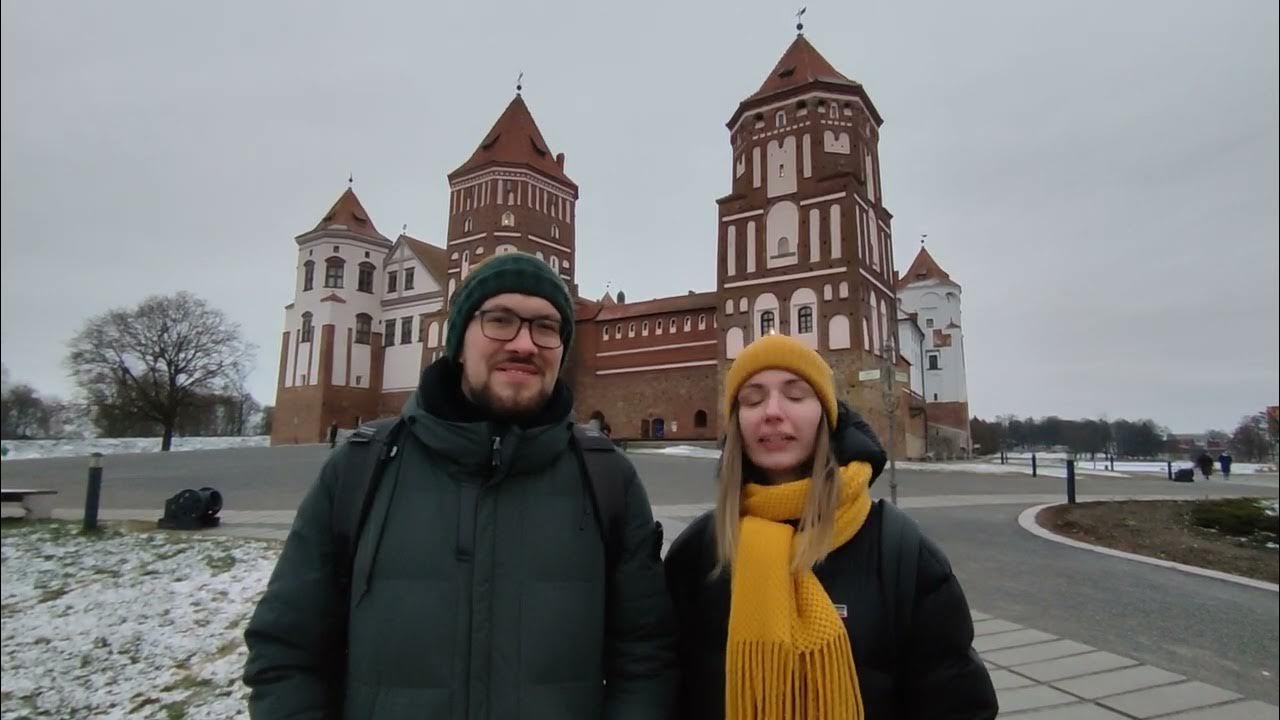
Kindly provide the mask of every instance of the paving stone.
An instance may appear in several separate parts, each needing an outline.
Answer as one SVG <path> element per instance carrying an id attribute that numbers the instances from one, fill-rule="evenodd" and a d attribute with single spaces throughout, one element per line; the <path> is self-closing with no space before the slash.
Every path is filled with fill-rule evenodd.
<path id="1" fill-rule="evenodd" d="M 974 628 L 975 636 L 983 636 L 1025 629 L 1023 626 L 1003 620 L 997 619 L 979 621 L 974 623 Z"/>
<path id="2" fill-rule="evenodd" d="M 1090 653 L 1016 666 L 1017 672 L 1041 682 L 1047 682 L 1096 673 L 1136 665 L 1137 661 L 1103 651 L 1096 651 Z"/>
<path id="3" fill-rule="evenodd" d="M 1004 713 L 1002 706 L 1000 718 L 1010 720 L 1129 720 L 1127 717 L 1093 704 L 1073 704 L 1056 706 L 1042 709 L 1015 713 L 1010 715 Z"/>
<path id="4" fill-rule="evenodd" d="M 1150 666 L 1139 666 L 1054 682 L 1053 686 L 1087 699 L 1094 699 L 1172 683 L 1185 680 L 1183 676 Z"/>
<path id="5" fill-rule="evenodd" d="M 981 612 L 971 610 L 971 617 L 974 622 L 979 622 L 979 621 L 992 619 L 992 616 Z"/>
<path id="6" fill-rule="evenodd" d="M 1246 701 L 1185 712 L 1165 717 L 1159 720 L 1275 720 L 1280 713 L 1280 708 L 1257 701 Z"/>
<path id="7" fill-rule="evenodd" d="M 1041 684 L 1027 687 L 1016 688 L 997 691 L 998 700 L 1001 714 L 1075 702 L 1079 699 L 1055 689 Z"/>
<path id="8" fill-rule="evenodd" d="M 989 673 L 993 685 L 996 690 L 1009 689 L 1027 686 L 1037 684 L 1036 681 L 1003 669 L 998 669 Z"/>
<path id="9" fill-rule="evenodd" d="M 1056 636 L 1036 630 L 1026 629 L 974 638 L 973 648 L 980 653 L 1006 648 L 1043 642 L 1050 640 L 1057 640 Z"/>
<path id="10" fill-rule="evenodd" d="M 1194 681 L 1178 684 L 1146 689 L 1102 699 L 1098 703 L 1138 718 L 1149 718 L 1174 712 L 1204 707 L 1241 698 L 1238 694 L 1200 682 Z"/>
<path id="11" fill-rule="evenodd" d="M 1056 640 L 1033 645 L 1015 647 L 987 653 L 987 657 L 993 662 L 1007 668 L 1025 664 L 1032 663 L 1091 652 L 1094 648 L 1074 641 L 1066 640 Z"/>

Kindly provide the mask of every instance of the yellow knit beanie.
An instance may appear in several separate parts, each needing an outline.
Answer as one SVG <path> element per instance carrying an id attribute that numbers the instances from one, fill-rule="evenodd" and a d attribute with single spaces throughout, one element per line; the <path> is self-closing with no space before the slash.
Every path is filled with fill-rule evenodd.
<path id="1" fill-rule="evenodd" d="M 722 418 L 728 418 L 740 389 L 750 378 L 762 370 L 777 369 L 789 371 L 804 379 L 814 390 L 823 406 L 829 426 L 834 427 L 838 413 L 833 371 L 819 353 L 799 341 L 784 335 L 767 335 L 754 341 L 741 352 L 730 368 L 725 379 L 723 410 Z"/>

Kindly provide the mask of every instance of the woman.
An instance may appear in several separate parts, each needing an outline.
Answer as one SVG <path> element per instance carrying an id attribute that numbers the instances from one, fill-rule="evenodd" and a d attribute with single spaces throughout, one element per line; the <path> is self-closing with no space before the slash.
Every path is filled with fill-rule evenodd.
<path id="1" fill-rule="evenodd" d="M 790 337 L 762 337 L 742 351 L 725 377 L 725 438 L 716 508 L 693 522 L 674 543 L 666 558 L 666 572 L 680 624 L 680 652 L 683 677 L 679 716 L 690 719 L 792 718 L 810 720 L 927 718 L 931 720 L 994 718 L 998 708 L 988 673 L 972 648 L 973 628 L 965 597 L 944 555 L 903 515 L 868 496 L 878 443 L 851 422 L 842 422 L 831 369 L 819 354 Z"/>

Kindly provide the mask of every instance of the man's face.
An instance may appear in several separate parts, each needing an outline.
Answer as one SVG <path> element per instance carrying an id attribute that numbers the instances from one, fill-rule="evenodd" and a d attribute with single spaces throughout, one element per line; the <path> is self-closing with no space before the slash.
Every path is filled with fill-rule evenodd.
<path id="1" fill-rule="evenodd" d="M 490 297 L 469 322 L 462 343 L 462 388 L 467 397 L 500 418 L 520 418 L 534 414 L 546 404 L 557 380 L 564 349 L 559 340 L 561 318 L 553 305 L 543 298 L 512 293 Z M 558 347 L 547 348 L 550 343 Z"/>

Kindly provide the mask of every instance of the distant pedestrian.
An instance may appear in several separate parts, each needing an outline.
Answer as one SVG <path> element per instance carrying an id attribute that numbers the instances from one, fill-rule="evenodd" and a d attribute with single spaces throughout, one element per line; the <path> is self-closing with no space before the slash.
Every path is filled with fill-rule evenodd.
<path id="1" fill-rule="evenodd" d="M 329 445 L 331 449 L 335 448 L 338 434 L 338 427 L 336 421 L 333 421 L 329 427 L 328 436 Z"/>
<path id="2" fill-rule="evenodd" d="M 1206 480 L 1211 477 L 1213 472 L 1214 462 L 1212 458 L 1207 451 L 1202 451 L 1197 460 L 1197 464 L 1202 474 Z"/>
<path id="3" fill-rule="evenodd" d="M 1220 468 L 1225 480 L 1229 480 L 1230 475 L 1233 462 L 1233 459 L 1229 452 L 1223 451 L 1218 458 Z"/>

